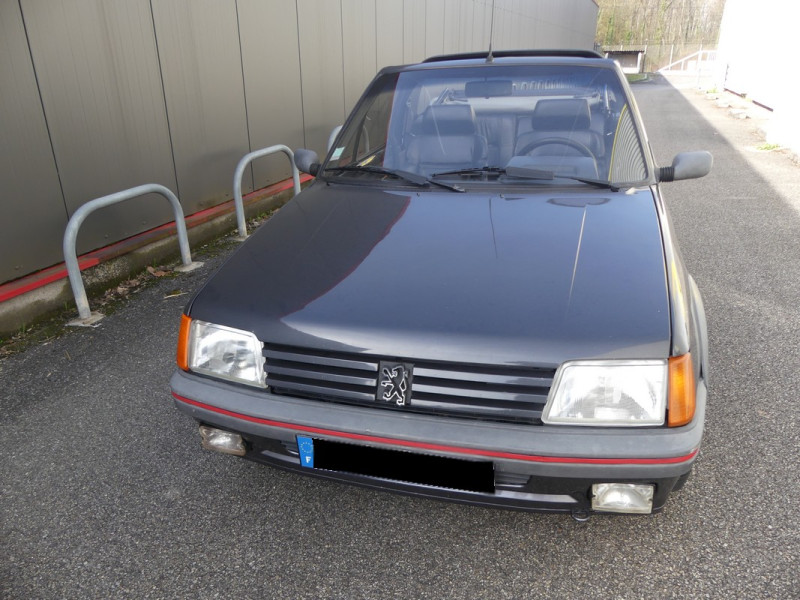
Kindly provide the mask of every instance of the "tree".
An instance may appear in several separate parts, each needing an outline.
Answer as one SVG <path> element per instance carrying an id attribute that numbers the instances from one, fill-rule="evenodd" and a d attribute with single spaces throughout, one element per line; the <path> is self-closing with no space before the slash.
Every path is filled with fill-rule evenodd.
<path id="1" fill-rule="evenodd" d="M 599 8 L 596 41 L 602 45 L 645 45 L 702 44 L 711 46 L 717 43 L 725 0 L 598 0 Z"/>

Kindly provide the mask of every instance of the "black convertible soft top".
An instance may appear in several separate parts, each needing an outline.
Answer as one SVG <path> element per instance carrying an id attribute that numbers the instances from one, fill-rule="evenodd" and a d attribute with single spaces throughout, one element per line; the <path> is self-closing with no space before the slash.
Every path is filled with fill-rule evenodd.
<path id="1" fill-rule="evenodd" d="M 495 58 L 516 57 L 564 57 L 587 58 L 604 58 L 601 54 L 590 50 L 568 49 L 528 49 L 524 50 L 505 50 L 491 51 L 491 56 Z M 489 51 L 483 52 L 476 52 L 442 55 L 430 57 L 424 60 L 423 63 L 440 62 L 456 60 L 468 60 L 486 58 L 489 56 Z"/>

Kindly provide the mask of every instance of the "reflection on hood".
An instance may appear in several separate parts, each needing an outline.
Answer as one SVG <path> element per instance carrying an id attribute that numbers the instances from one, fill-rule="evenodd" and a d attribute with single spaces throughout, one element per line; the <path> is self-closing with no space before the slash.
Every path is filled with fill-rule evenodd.
<path id="1" fill-rule="evenodd" d="M 668 355 L 670 336 L 669 313 L 663 252 L 651 191 L 645 189 L 629 195 L 592 190 L 567 195 L 540 188 L 513 195 L 421 191 L 395 192 L 367 187 L 317 184 L 289 203 L 254 235 L 207 284 L 191 305 L 191 316 L 251 331 L 266 343 L 432 360 L 504 363 L 510 362 L 557 363 L 568 358 L 606 356 L 641 358 Z"/>

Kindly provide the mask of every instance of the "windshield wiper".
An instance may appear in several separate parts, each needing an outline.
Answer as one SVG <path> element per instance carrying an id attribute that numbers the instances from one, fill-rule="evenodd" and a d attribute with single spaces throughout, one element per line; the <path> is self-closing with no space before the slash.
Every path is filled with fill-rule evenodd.
<path id="1" fill-rule="evenodd" d="M 429 178 L 419 174 L 407 171 L 390 169 L 382 167 L 366 165 L 343 165 L 345 166 L 329 167 L 324 171 L 343 172 L 361 172 L 372 173 L 389 176 L 404 180 L 415 185 L 422 186 L 434 185 L 458 192 L 465 192 L 466 190 L 456 185 L 447 184 L 440 182 L 434 181 Z"/>
<path id="2" fill-rule="evenodd" d="M 560 175 L 554 174 L 553 178 L 566 179 L 576 181 L 600 188 L 609 190 L 615 192 L 619 191 L 620 187 L 609 181 L 574 176 Z"/>
<path id="3" fill-rule="evenodd" d="M 552 171 L 522 166 L 509 165 L 506 171 L 507 175 L 514 177 L 537 180 L 542 180 L 567 179 L 580 182 L 592 186 L 617 192 L 621 188 L 609 181 L 595 179 L 576 176 L 558 174 Z"/>
<path id="4" fill-rule="evenodd" d="M 475 167 L 436 173 L 430 175 L 433 177 L 452 175 L 495 174 L 505 174 L 514 177 L 537 180 L 569 179 L 597 187 L 610 190 L 615 192 L 619 191 L 619 187 L 608 181 L 575 176 L 563 175 L 558 174 L 552 171 L 533 168 L 511 166 L 507 169 L 502 167 L 493 166 Z"/>
<path id="5" fill-rule="evenodd" d="M 431 177 L 435 177 L 449 175 L 461 175 L 484 174 L 505 174 L 506 170 L 504 167 L 494 166 L 485 166 L 483 167 L 474 167 L 441 172 L 432 174 Z"/>

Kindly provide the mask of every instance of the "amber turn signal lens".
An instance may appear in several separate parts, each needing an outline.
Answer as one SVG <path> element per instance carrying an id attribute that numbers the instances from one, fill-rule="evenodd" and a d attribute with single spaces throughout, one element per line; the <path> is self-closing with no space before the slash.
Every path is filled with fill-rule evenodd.
<path id="1" fill-rule="evenodd" d="M 681 356 L 669 358 L 668 409 L 668 417 L 667 422 L 668 426 L 673 427 L 685 425 L 693 419 L 695 411 L 695 396 L 696 388 L 691 355 L 688 353 Z"/>
<path id="2" fill-rule="evenodd" d="M 189 338 L 191 322 L 191 318 L 183 313 L 181 319 L 177 350 L 177 364 L 180 369 L 188 371 L 188 358 Z"/>

